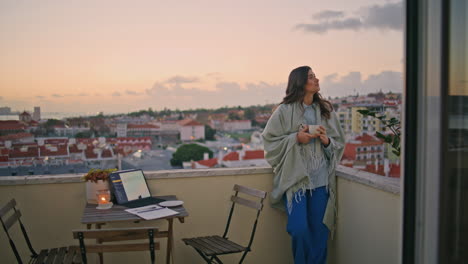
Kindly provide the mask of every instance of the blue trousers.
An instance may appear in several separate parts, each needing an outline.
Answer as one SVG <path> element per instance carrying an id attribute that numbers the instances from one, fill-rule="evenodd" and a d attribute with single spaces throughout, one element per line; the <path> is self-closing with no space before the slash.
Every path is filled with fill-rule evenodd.
<path id="1" fill-rule="evenodd" d="M 327 245 L 329 230 L 326 225 L 322 223 L 329 195 L 325 186 L 321 186 L 312 190 L 308 189 L 305 194 L 300 189 L 301 198 L 296 200 L 294 195 L 292 200 L 293 204 L 291 214 L 288 214 L 287 231 L 290 235 L 292 239 L 292 247 L 295 264 L 325 264 L 327 257 Z M 284 194 L 283 198 L 287 207 L 286 197 Z"/>

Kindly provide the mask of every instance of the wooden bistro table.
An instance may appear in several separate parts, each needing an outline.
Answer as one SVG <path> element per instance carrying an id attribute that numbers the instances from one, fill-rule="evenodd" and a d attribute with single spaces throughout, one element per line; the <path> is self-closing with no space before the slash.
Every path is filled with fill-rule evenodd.
<path id="1" fill-rule="evenodd" d="M 146 220 L 125 211 L 126 207 L 114 204 L 112 208 L 103 210 L 96 209 L 97 204 L 89 204 L 87 203 L 80 223 L 87 225 L 87 229 L 92 229 L 94 223 L 96 229 L 101 229 L 101 226 L 107 223 L 124 222 L 131 222 L 138 223 Z M 166 231 L 160 230 L 157 237 L 160 238 L 167 238 L 167 242 L 166 263 L 169 264 L 174 240 L 173 237 L 173 221 L 176 217 L 181 223 L 184 223 L 184 219 L 189 215 L 183 205 L 169 208 L 180 213 L 179 214 L 157 219 L 166 219 L 168 222 L 168 228 Z M 154 197 L 166 200 L 177 200 L 176 195 L 169 195 L 165 196 L 154 196 Z M 99 253 L 100 264 L 103 264 L 103 254 Z M 96 242 L 100 244 L 100 241 Z"/>

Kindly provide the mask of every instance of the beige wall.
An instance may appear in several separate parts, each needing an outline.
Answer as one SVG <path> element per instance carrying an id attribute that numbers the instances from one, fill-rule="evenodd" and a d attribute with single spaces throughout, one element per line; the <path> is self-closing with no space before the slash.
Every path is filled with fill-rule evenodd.
<path id="1" fill-rule="evenodd" d="M 339 177 L 338 185 L 339 213 L 339 223 L 335 241 L 329 241 L 329 263 L 398 263 L 398 238 L 400 223 L 399 195 L 393 194 Z M 175 263 L 204 263 L 193 249 L 183 244 L 180 238 L 216 234 L 222 235 L 230 207 L 229 198 L 232 192 L 232 187 L 235 183 L 263 190 L 270 191 L 272 174 L 263 174 L 168 178 L 149 179 L 150 189 L 157 195 L 175 194 L 183 201 L 190 215 L 183 224 L 175 220 Z M 14 196 L 23 215 L 22 219 L 30 235 L 33 245 L 36 249 L 78 243 L 72 239 L 71 230 L 86 227 L 79 223 L 85 203 L 85 183 L 56 183 L 58 184 L 0 185 L 0 204 L 4 204 Z M 285 230 L 286 222 L 286 215 L 279 211 L 271 208 L 266 200 L 266 206 L 262 212 L 252 250 L 247 256 L 245 263 L 293 263 L 289 236 Z M 252 209 L 238 207 L 233 220 L 230 238 L 246 246 L 255 216 Z M 119 253 L 105 254 L 106 263 L 150 263 L 148 253 Z M 3 263 L 14 263 L 14 258 L 2 230 L 0 237 L 0 258 Z M 164 220 L 141 223 L 126 223 L 107 225 L 103 227 L 158 226 L 165 229 L 167 225 Z M 22 255 L 27 256 L 26 246 L 20 238 L 19 228 L 16 226 L 11 229 L 15 239 L 21 247 Z M 165 262 L 165 241 L 161 241 L 161 251 L 157 251 L 157 263 Z M 240 254 L 230 256 L 220 257 L 228 263 L 237 263 Z"/>
<path id="2" fill-rule="evenodd" d="M 179 130 L 180 132 L 180 139 L 183 141 L 200 139 L 204 139 L 205 137 L 205 127 L 203 126 L 180 126 Z M 194 135 L 194 139 L 190 138 Z M 191 132 L 194 131 L 194 133 Z"/>
<path id="3" fill-rule="evenodd" d="M 338 191 L 337 189 L 339 211 L 338 209 L 338 222 L 336 242 L 331 250 L 335 252 L 333 259 L 333 263 L 345 264 L 346 263 L 366 263 L 393 264 L 400 263 L 399 256 L 401 219 L 400 200 L 400 195 L 380 190 L 363 184 L 340 178 L 338 182 Z"/>

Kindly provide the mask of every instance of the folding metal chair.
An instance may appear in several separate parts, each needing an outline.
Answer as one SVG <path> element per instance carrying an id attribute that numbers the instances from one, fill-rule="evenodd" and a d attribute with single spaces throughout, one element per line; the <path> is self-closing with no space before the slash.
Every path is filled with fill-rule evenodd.
<path id="1" fill-rule="evenodd" d="M 260 213 L 263 207 L 263 201 L 265 198 L 267 193 L 263 191 L 235 184 L 233 190 L 235 191 L 235 195 L 231 196 L 232 204 L 227 222 L 224 233 L 222 237 L 216 235 L 210 236 L 187 238 L 182 239 L 186 245 L 193 247 L 207 263 L 223 263 L 218 256 L 223 255 L 244 252 L 239 262 L 242 263 L 245 258 L 247 253 L 251 251 L 251 247 L 254 237 Z M 255 221 L 252 230 L 248 244 L 246 247 L 240 245 L 228 239 L 227 235 L 230 227 L 231 220 L 235 206 L 235 204 L 243 205 L 256 210 L 257 212 Z M 254 201 L 237 196 L 239 192 L 255 197 L 260 198 L 260 201 Z"/>
<path id="2" fill-rule="evenodd" d="M 25 228 L 20 218 L 22 213 L 16 208 L 16 203 L 15 199 L 13 199 L 0 209 L 0 220 L 3 228 L 9 240 L 10 247 L 11 247 L 18 263 L 22 264 L 23 263 L 16 246 L 10 235 L 9 230 L 17 221 L 20 226 L 23 235 L 31 254 L 30 259 L 28 263 L 36 263 L 40 264 L 45 263 L 81 263 L 81 258 L 79 252 L 79 248 L 76 246 L 62 247 L 58 248 L 46 249 L 41 250 L 38 255 L 33 248 Z M 12 212 L 9 218 L 7 215 Z"/>

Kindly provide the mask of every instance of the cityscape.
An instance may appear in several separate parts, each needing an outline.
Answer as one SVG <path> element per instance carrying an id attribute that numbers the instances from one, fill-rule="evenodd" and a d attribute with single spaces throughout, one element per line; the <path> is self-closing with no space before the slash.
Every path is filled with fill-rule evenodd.
<path id="1" fill-rule="evenodd" d="M 177 111 L 166 109 L 158 112 L 151 109 L 126 114 L 122 114 L 86 116 L 62 118 L 41 118 L 41 106 L 37 106 L 31 111 L 17 111 L 17 120 L 0 120 L 0 176 L 43 175 L 52 175 L 72 173 L 85 173 L 93 168 L 105 169 L 110 168 L 127 169 L 140 168 L 147 171 L 179 169 L 260 167 L 269 166 L 264 158 L 263 143 L 260 135 L 271 114 L 274 105 L 257 106 Z M 358 95 L 330 98 L 346 135 L 346 147 L 340 164 L 345 166 L 377 174 L 386 177 L 400 178 L 400 159 L 392 150 L 392 146 L 376 136 L 377 132 L 387 136 L 393 132 L 379 119 L 361 115 L 358 110 L 372 110 L 391 118 L 401 119 L 401 93 L 379 92 L 363 95 Z M 12 111 L 7 105 L 0 109 L 1 114 L 11 115 Z"/>

